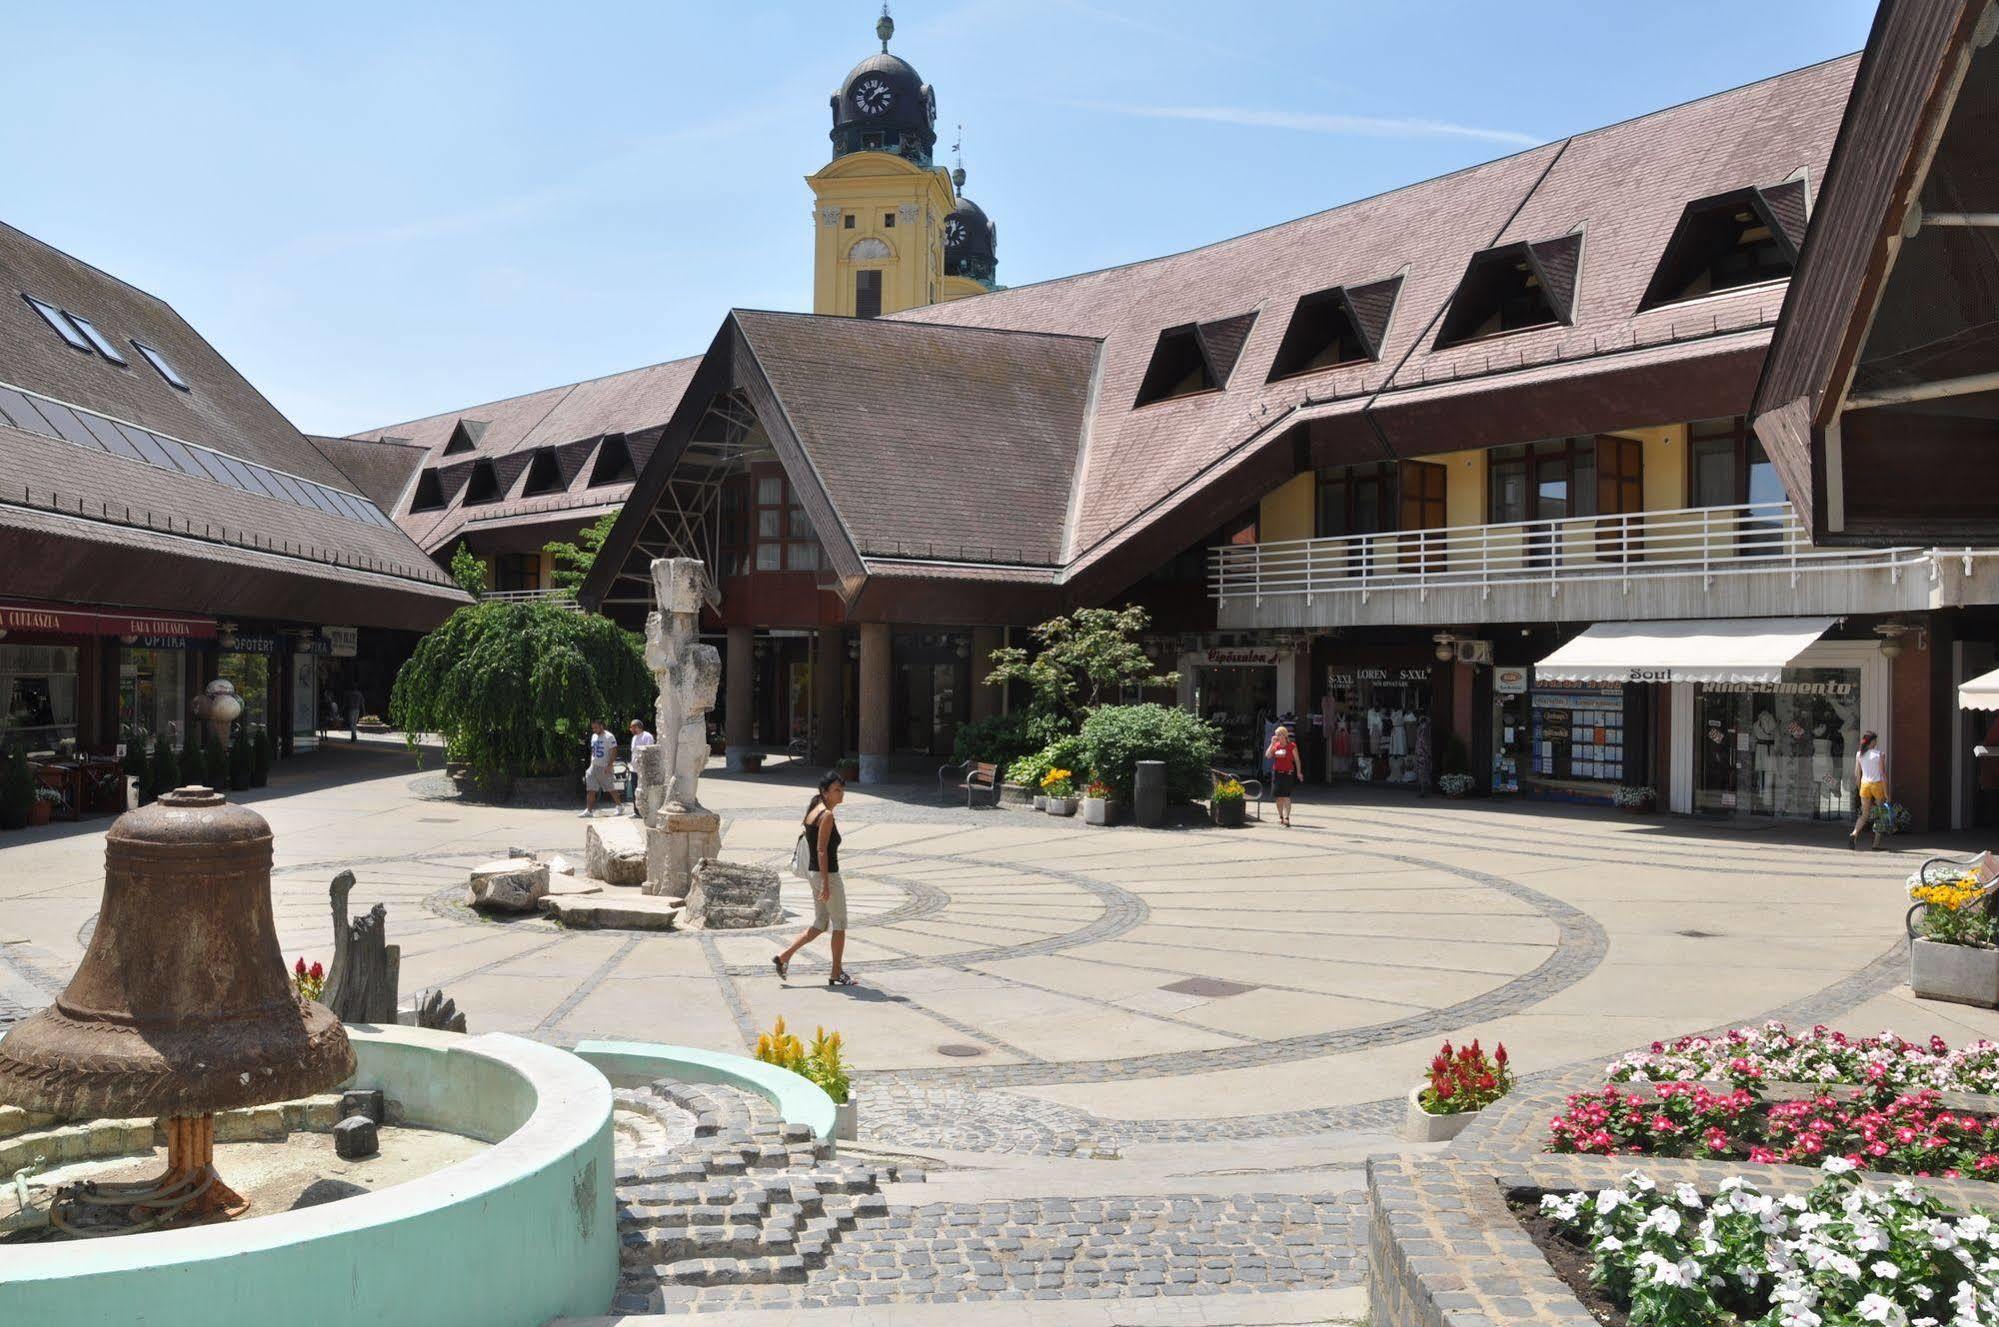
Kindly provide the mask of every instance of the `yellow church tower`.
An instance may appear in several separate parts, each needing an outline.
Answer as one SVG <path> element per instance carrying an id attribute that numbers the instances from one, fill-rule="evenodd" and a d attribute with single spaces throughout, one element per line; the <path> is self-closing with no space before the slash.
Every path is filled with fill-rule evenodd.
<path id="1" fill-rule="evenodd" d="M 989 251 L 984 281 L 964 277 L 946 236 L 983 235 L 990 251 L 991 223 L 972 204 L 975 219 L 962 214 L 951 175 L 933 162 L 936 111 L 933 90 L 908 63 L 887 51 L 895 26 L 885 10 L 875 29 L 883 49 L 855 66 L 831 98 L 833 155 L 830 164 L 806 179 L 814 194 L 815 274 L 814 313 L 870 318 L 992 288 Z"/>

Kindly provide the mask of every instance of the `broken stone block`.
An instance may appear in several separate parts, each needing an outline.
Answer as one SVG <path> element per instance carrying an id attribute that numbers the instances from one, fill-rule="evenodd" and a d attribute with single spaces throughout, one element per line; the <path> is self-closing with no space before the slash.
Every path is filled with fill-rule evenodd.
<path id="1" fill-rule="evenodd" d="M 532 912 L 548 893 L 550 872 L 546 864 L 527 859 L 496 860 L 474 868 L 471 873 L 466 903 L 472 907 L 499 911 Z"/>
<path id="2" fill-rule="evenodd" d="M 332 1131 L 336 1153 L 340 1158 L 348 1160 L 362 1159 L 376 1154 L 379 1149 L 379 1137 L 377 1123 L 365 1116 L 355 1115 L 341 1121 Z"/>
<path id="3" fill-rule="evenodd" d="M 711 858 L 700 860 L 693 870 L 691 884 L 685 902 L 685 920 L 703 929 L 741 929 L 771 925 L 783 919 L 779 901 L 781 879 L 775 870 L 763 866 L 726 862 Z"/>
<path id="4" fill-rule="evenodd" d="M 641 825 L 636 818 L 614 817 L 602 823 L 593 822 L 586 827 L 585 856 L 585 875 L 611 885 L 637 887 L 646 882 L 645 842 Z"/>
<path id="5" fill-rule="evenodd" d="M 385 1120 L 385 1104 L 383 1091 L 379 1089 L 354 1089 L 342 1092 L 339 1104 L 339 1118 L 343 1120 L 354 1116 L 362 1116 L 378 1124 Z"/>

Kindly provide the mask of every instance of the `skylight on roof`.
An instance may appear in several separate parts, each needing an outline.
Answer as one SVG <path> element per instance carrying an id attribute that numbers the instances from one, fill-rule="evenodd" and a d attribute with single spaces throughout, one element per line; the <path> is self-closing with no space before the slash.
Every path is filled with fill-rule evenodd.
<path id="1" fill-rule="evenodd" d="M 23 297 L 48 324 L 72 347 L 87 352 L 93 349 L 92 344 L 66 313 L 59 309 L 24 293 Z"/>
<path id="2" fill-rule="evenodd" d="M 159 351 L 148 345 L 135 339 L 132 343 L 170 386 L 182 391 L 191 391 L 190 386 Z"/>
<path id="3" fill-rule="evenodd" d="M 103 336 L 91 322 L 79 315 L 68 314 L 69 320 L 86 336 L 98 353 L 108 360 L 121 366 L 127 365 L 129 361 L 110 340 Z"/>

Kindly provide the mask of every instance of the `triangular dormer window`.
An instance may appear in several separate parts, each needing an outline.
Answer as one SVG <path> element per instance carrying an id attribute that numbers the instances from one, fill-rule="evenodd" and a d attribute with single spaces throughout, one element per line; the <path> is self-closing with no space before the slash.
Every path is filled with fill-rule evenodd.
<path id="1" fill-rule="evenodd" d="M 1402 279 L 1398 277 L 1353 287 L 1340 286 L 1301 296 L 1279 347 L 1268 378 L 1272 381 L 1356 362 L 1378 360 Z"/>
<path id="2" fill-rule="evenodd" d="M 1255 311 L 1199 324 L 1192 323 L 1166 329 L 1161 333 L 1134 403 L 1135 408 L 1161 401 L 1225 388 L 1257 316 Z"/>
<path id="3" fill-rule="evenodd" d="M 1802 178 L 1767 188 L 1745 187 L 1688 203 L 1666 247 L 1639 308 L 1648 309 L 1730 289 L 1788 278 L 1796 263 L 1806 226 L 1806 185 Z"/>
<path id="4" fill-rule="evenodd" d="M 461 418 L 455 424 L 444 449 L 443 455 L 454 455 L 474 450 L 486 427 L 483 421 L 470 420 Z"/>
<path id="5" fill-rule="evenodd" d="M 468 478 L 463 501 L 467 506 L 494 502 L 501 496 L 496 467 L 491 460 L 480 460 L 473 465 Z"/>
<path id="6" fill-rule="evenodd" d="M 599 445 L 588 483 L 592 487 L 631 481 L 636 477 L 626 435 L 622 433 L 605 434 Z"/>
<path id="7" fill-rule="evenodd" d="M 436 471 L 427 469 L 419 473 L 410 508 L 412 513 L 440 509 L 446 504 L 441 481 Z"/>
<path id="8" fill-rule="evenodd" d="M 545 495 L 562 491 L 566 487 L 553 449 L 544 448 L 535 452 L 530 461 L 522 491 L 524 497 Z"/>
<path id="9" fill-rule="evenodd" d="M 1453 297 L 1434 345 L 1442 348 L 1509 332 L 1571 322 L 1583 237 L 1579 231 L 1547 241 L 1514 243 L 1474 253 Z"/>

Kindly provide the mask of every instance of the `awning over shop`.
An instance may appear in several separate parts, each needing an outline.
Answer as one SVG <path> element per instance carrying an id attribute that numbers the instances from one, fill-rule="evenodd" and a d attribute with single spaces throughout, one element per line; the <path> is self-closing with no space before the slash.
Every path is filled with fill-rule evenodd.
<path id="1" fill-rule="evenodd" d="M 1968 710 L 1999 710 L 1999 668 L 1964 682 L 1958 689 L 1960 708 Z"/>
<path id="2" fill-rule="evenodd" d="M 97 635 L 187 639 L 208 639 L 217 635 L 217 623 L 211 618 L 190 615 L 90 610 L 58 605 L 0 601 L 0 633 Z"/>
<path id="3" fill-rule="evenodd" d="M 1667 683 L 1674 682 L 1775 683 L 1784 668 L 1832 626 L 1833 618 L 1755 618 L 1597 624 L 1565 644 L 1536 666 L 1535 675 L 1538 681 Z"/>

